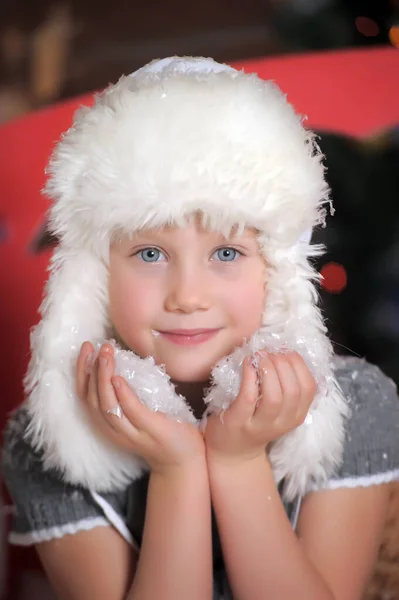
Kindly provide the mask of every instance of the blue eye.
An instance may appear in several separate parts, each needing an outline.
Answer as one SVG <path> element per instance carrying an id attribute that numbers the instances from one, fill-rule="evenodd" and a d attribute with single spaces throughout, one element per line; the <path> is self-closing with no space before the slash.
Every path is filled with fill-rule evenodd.
<path id="1" fill-rule="evenodd" d="M 225 262 L 233 262 L 240 254 L 236 249 L 229 247 L 225 247 L 219 249 L 215 251 L 214 256 L 216 255 L 218 260 Z"/>
<path id="2" fill-rule="evenodd" d="M 162 252 L 156 248 L 149 247 L 151 248 L 147 248 L 140 250 L 137 254 L 140 256 L 143 261 L 148 262 L 158 262 L 160 258 L 164 256 Z"/>

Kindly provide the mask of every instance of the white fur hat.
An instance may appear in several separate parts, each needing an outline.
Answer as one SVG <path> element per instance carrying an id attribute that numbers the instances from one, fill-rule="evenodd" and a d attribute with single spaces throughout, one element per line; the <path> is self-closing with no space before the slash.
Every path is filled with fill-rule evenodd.
<path id="1" fill-rule="evenodd" d="M 179 224 L 190 214 L 200 211 L 210 227 L 226 232 L 234 225 L 254 227 L 260 231 L 259 242 L 268 263 L 268 291 L 262 328 L 247 349 L 238 349 L 229 363 L 223 362 L 214 370 L 214 385 L 207 398 L 211 408 L 221 409 L 233 398 L 228 388 L 240 368 L 243 353 L 265 345 L 271 349 L 294 348 L 303 354 L 320 388 L 306 423 L 274 444 L 270 456 L 277 481 L 286 480 L 286 495 L 290 498 L 305 492 L 311 480 L 325 479 L 342 456 L 343 417 L 347 409 L 331 371 L 331 347 L 320 315 L 313 281 L 319 278 L 307 259 L 320 253 L 320 247 L 311 247 L 308 232 L 325 218 L 323 206 L 328 200 L 322 157 L 312 135 L 275 84 L 207 59 L 174 57 L 153 62 L 109 88 L 97 98 L 93 107 L 78 110 L 72 128 L 62 137 L 51 160 L 46 193 L 53 199 L 49 226 L 60 241 L 52 259 L 49 279 L 41 309 L 42 319 L 32 334 L 32 358 L 26 379 L 27 405 L 32 420 L 28 434 L 36 448 L 42 450 L 45 468 L 59 468 L 66 480 L 102 492 L 120 488 L 140 475 L 145 466 L 139 458 L 106 444 L 95 432 L 75 394 L 75 360 L 83 341 L 107 340 L 113 335 L 108 316 L 107 269 L 109 246 L 114 234 L 173 222 Z M 233 365 L 233 372 L 223 380 L 226 364 Z"/>

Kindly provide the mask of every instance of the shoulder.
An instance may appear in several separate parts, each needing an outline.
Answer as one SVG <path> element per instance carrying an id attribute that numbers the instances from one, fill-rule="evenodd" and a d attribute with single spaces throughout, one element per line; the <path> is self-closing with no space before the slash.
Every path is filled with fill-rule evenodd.
<path id="1" fill-rule="evenodd" d="M 335 362 L 335 375 L 349 406 L 350 410 L 345 426 L 345 441 L 342 461 L 335 475 L 329 482 L 329 487 L 353 487 L 377 484 L 399 479 L 399 400 L 395 383 L 376 366 L 356 357 L 336 357 Z"/>
<path id="2" fill-rule="evenodd" d="M 336 377 L 341 386 L 345 389 L 351 388 L 365 393 L 361 393 L 360 397 L 367 395 L 370 389 L 378 389 L 383 388 L 387 393 L 389 399 L 395 398 L 395 403 L 398 399 L 397 392 L 397 387 L 394 381 L 384 374 L 382 370 L 377 366 L 368 362 L 363 358 L 348 356 L 335 356 L 333 366 Z"/>
<path id="3" fill-rule="evenodd" d="M 13 520 L 9 541 L 18 545 L 29 545 L 102 526 L 114 525 L 129 542 L 134 543 L 126 524 L 128 511 L 129 489 L 111 494 L 95 495 L 85 488 L 65 482 L 57 471 L 44 469 L 40 453 L 36 452 L 24 437 L 29 423 L 29 417 L 23 405 L 12 414 L 4 432 L 4 440 L 2 452 L 2 469 L 6 486 L 13 502 Z"/>

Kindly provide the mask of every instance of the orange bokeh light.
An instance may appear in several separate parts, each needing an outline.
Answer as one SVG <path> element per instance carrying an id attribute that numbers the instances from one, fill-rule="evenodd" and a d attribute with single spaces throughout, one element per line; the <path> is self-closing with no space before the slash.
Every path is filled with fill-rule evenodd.
<path id="1" fill-rule="evenodd" d="M 395 25 L 390 28 L 389 33 L 389 38 L 392 45 L 398 48 L 399 48 L 399 25 Z"/>
<path id="2" fill-rule="evenodd" d="M 320 272 L 323 278 L 321 284 L 324 289 L 329 292 L 335 294 L 339 294 L 346 288 L 347 284 L 347 274 L 345 269 L 343 265 L 334 262 L 330 262 L 323 266 Z"/>

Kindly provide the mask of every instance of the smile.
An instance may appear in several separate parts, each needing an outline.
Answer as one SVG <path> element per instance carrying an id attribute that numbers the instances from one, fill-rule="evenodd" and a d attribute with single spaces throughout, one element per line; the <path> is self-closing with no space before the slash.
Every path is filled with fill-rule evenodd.
<path id="1" fill-rule="evenodd" d="M 177 345 L 189 346 L 196 345 L 203 343 L 209 340 L 215 336 L 221 329 L 194 329 L 190 330 L 184 329 L 174 329 L 176 330 L 163 331 L 159 331 L 159 334 L 164 338 L 173 343 Z"/>

